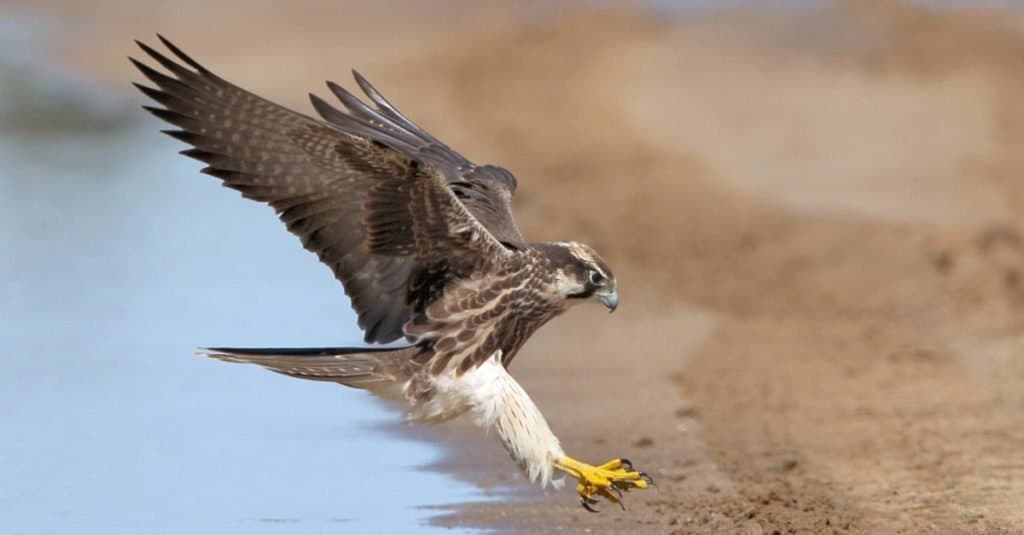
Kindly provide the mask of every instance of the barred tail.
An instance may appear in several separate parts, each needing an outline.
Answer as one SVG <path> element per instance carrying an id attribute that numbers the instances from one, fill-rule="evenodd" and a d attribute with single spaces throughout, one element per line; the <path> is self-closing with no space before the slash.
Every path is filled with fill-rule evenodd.
<path id="1" fill-rule="evenodd" d="M 417 351 L 417 347 L 385 348 L 222 348 L 202 348 L 197 354 L 229 362 L 257 364 L 269 370 L 293 377 L 311 380 L 335 382 L 352 387 L 374 390 L 407 378 L 399 376 L 405 362 Z"/>

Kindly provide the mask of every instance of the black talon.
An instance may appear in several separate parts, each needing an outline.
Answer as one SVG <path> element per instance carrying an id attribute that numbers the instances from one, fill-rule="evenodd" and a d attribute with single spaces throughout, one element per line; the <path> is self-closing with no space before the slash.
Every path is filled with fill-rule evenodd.
<path id="1" fill-rule="evenodd" d="M 612 482 L 612 487 L 619 491 L 628 492 L 634 488 L 634 482 L 631 480 L 621 480 Z"/>
<path id="2" fill-rule="evenodd" d="M 619 460 L 622 465 L 625 469 L 627 471 L 633 471 L 633 466 L 630 460 L 626 458 L 620 458 Z"/>
<path id="3" fill-rule="evenodd" d="M 646 473 L 641 471 L 639 474 L 640 479 L 644 481 L 649 485 L 657 487 L 653 477 Z"/>
<path id="4" fill-rule="evenodd" d="M 581 504 L 583 508 L 592 513 L 600 513 L 599 509 L 592 507 L 598 503 L 597 501 L 584 496 L 581 499 Z"/>

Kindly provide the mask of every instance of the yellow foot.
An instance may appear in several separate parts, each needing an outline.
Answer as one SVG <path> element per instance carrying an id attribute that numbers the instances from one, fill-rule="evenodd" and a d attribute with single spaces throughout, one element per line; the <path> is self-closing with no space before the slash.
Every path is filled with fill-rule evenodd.
<path id="1" fill-rule="evenodd" d="M 581 498 L 581 505 L 590 512 L 598 512 L 594 506 L 599 502 L 594 498 L 599 495 L 625 508 L 622 502 L 622 492 L 634 489 L 644 489 L 653 485 L 653 478 L 641 471 L 634 471 L 631 463 L 626 459 L 614 459 L 598 466 L 590 465 L 564 455 L 554 464 L 557 468 L 567 473 L 578 480 L 577 491 Z"/>

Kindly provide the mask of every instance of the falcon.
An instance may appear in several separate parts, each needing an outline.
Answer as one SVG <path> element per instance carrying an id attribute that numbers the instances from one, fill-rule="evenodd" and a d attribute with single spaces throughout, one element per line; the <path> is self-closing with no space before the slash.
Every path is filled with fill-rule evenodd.
<path id="1" fill-rule="evenodd" d="M 357 72 L 352 72 L 368 103 L 331 81 L 326 84 L 342 107 L 309 95 L 319 119 L 292 111 L 231 84 L 196 62 L 164 37 L 158 36 L 172 57 L 135 41 L 164 72 L 133 58 L 128 58 L 152 85 L 133 84 L 159 105 L 143 107 L 175 128 L 163 132 L 192 146 L 181 153 L 208 164 L 202 171 L 248 198 L 271 206 L 289 230 L 334 273 L 350 299 L 368 344 L 402 343 L 400 347 L 324 348 L 207 348 L 200 353 L 225 361 L 256 364 L 275 372 L 302 379 L 335 382 L 407 404 L 409 422 L 441 422 L 469 412 L 480 427 L 493 428 L 514 461 L 542 488 L 562 485 L 556 471 L 574 478 L 582 506 L 593 511 L 601 498 L 622 505 L 623 491 L 648 488 L 654 481 L 623 458 L 593 466 L 567 455 L 536 405 L 507 369 L 528 338 L 545 323 L 577 304 L 597 300 L 613 312 L 618 304 L 617 281 L 608 264 L 589 246 L 575 242 L 527 242 L 510 213 L 516 178 L 502 167 L 472 163 L 406 117 Z"/>

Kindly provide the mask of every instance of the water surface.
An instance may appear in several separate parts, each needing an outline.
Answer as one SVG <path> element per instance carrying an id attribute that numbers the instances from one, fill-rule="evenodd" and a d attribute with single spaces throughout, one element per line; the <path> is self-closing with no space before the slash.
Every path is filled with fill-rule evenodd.
<path id="1" fill-rule="evenodd" d="M 156 120 L 116 126 L 118 117 L 90 125 L 89 117 L 50 128 L 0 123 L 0 336 L 4 349 L 0 356 L 0 520 L 3 533 L 301 533 L 430 530 L 423 507 L 475 498 L 472 487 L 416 468 L 438 459 L 440 449 L 377 430 L 383 424 L 400 418 L 359 392 L 331 384 L 294 380 L 250 366 L 234 365 L 193 356 L 200 345 L 359 345 L 361 337 L 339 283 L 278 222 L 269 208 L 248 201 L 197 171 L 201 165 L 176 154 L 181 144 L 156 132 Z"/>

